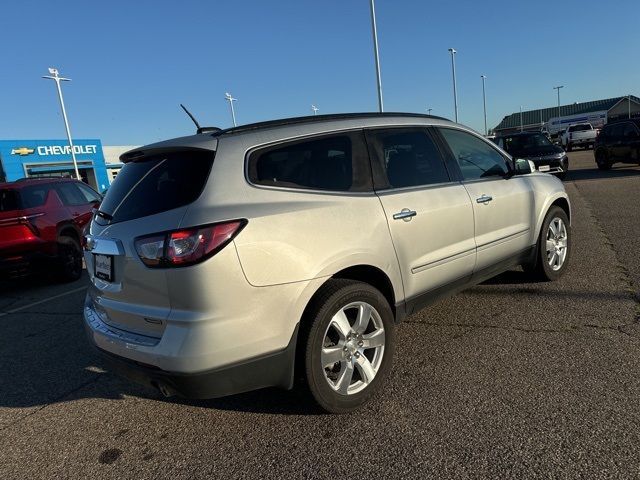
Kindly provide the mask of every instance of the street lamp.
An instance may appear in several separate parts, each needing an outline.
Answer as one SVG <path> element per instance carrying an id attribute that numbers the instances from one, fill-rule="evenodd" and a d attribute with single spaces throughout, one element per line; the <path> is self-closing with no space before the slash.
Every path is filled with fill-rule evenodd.
<path id="1" fill-rule="evenodd" d="M 318 110 L 319 110 L 316 106 L 312 104 L 311 107 L 312 111 L 313 109 L 313 113 L 314 117 L 316 115 Z"/>
<path id="2" fill-rule="evenodd" d="M 381 77 L 379 55 L 377 34 L 377 30 L 375 13 L 375 9 L 374 0 L 370 0 L 371 21 L 372 25 L 372 31 L 374 47 L 374 51 L 376 71 L 377 85 L 378 101 L 379 113 L 384 111 L 382 94 Z"/>
<path id="3" fill-rule="evenodd" d="M 455 122 L 458 123 L 458 114 L 457 91 L 456 79 L 455 62 L 455 55 L 457 52 L 453 47 L 448 49 L 451 55 L 452 69 L 453 84 L 454 104 L 454 108 Z"/>
<path id="4" fill-rule="evenodd" d="M 522 104 L 520 107 L 520 130 L 522 133 L 523 129 L 523 121 Z"/>
<path id="5" fill-rule="evenodd" d="M 487 121 L 486 104 L 485 83 L 485 81 L 487 77 L 485 75 L 481 75 L 482 81 L 483 102 L 484 114 L 484 125 L 485 137 L 487 134 Z"/>
<path id="6" fill-rule="evenodd" d="M 426 108 L 428 115 L 430 115 L 432 110 L 433 110 L 432 108 L 428 108 L 427 109 Z"/>
<path id="7" fill-rule="evenodd" d="M 557 116 L 560 117 L 560 89 L 565 87 L 562 85 L 560 86 L 553 87 L 553 89 L 557 90 L 558 114 Z"/>
<path id="8" fill-rule="evenodd" d="M 72 81 L 68 78 L 60 77 L 57 69 L 52 67 L 48 68 L 50 75 L 44 76 L 42 78 L 55 80 L 60 104 L 62 112 L 69 144 L 75 172 L 76 179 L 81 180 L 76 159 L 69 125 L 60 84 L 61 81 Z"/>
<path id="9" fill-rule="evenodd" d="M 229 101 L 232 116 L 233 126 L 235 127 L 237 126 L 236 121 L 235 112 L 233 104 L 233 102 L 237 101 L 237 99 L 231 96 L 231 94 L 227 92 L 226 94 L 225 92 L 225 99 Z"/>

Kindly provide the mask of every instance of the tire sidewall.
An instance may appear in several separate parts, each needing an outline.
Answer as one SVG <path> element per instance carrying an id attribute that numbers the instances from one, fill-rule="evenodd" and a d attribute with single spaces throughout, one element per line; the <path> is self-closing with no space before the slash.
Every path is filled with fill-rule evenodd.
<path id="1" fill-rule="evenodd" d="M 538 261 L 543 274 L 549 281 L 554 281 L 560 278 L 564 273 L 568 267 L 572 251 L 572 235 L 571 228 L 568 217 L 564 210 L 557 206 L 553 206 L 549 210 L 543 223 L 538 242 Z M 564 222 L 567 233 L 567 253 L 562 267 L 558 270 L 553 270 L 549 264 L 546 257 L 546 239 L 550 223 L 556 218 L 560 218 Z"/>
<path id="2" fill-rule="evenodd" d="M 313 396 L 319 405 L 325 410 L 332 413 L 347 413 L 367 402 L 380 388 L 391 369 L 393 356 L 395 348 L 395 324 L 393 314 L 385 297 L 376 288 L 361 282 L 354 282 L 346 284 L 334 293 L 319 307 L 315 313 L 307 342 L 304 360 L 307 384 Z M 385 344 L 382 362 L 374 379 L 365 389 L 357 393 L 349 395 L 341 395 L 334 391 L 326 381 L 324 370 L 321 364 L 321 351 L 326 330 L 333 315 L 346 305 L 357 301 L 364 301 L 374 307 L 380 316 L 385 330 Z"/>

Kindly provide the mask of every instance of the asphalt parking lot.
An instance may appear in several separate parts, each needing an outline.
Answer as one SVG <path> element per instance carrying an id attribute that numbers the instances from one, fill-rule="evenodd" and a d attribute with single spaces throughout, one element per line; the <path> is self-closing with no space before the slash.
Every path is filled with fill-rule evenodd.
<path id="1" fill-rule="evenodd" d="M 33 280 L 0 284 L 0 478 L 391 478 L 566 477 L 570 478 L 640 477 L 640 254 L 640 167 L 618 166 L 606 173 L 596 170 L 592 151 L 571 152 L 571 170 L 566 183 L 573 207 L 574 250 L 569 271 L 561 281 L 552 284 L 530 283 L 521 271 L 513 271 L 415 314 L 399 327 L 398 348 L 394 369 L 384 394 L 353 415 L 327 416 L 311 408 L 302 393 L 265 390 L 223 399 L 196 402 L 162 398 L 157 392 L 138 387 L 107 372 L 85 340 L 81 312 L 87 278 L 68 285 Z"/>

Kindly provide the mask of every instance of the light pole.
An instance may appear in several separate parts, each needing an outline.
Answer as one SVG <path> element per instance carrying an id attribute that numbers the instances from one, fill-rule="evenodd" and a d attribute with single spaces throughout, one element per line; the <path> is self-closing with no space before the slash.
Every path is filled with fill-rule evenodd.
<path id="1" fill-rule="evenodd" d="M 520 130 L 522 133 L 523 129 L 523 121 L 522 104 L 520 107 Z"/>
<path id="2" fill-rule="evenodd" d="M 226 94 L 225 92 L 225 99 L 229 101 L 232 116 L 233 126 L 235 127 L 237 126 L 236 121 L 235 112 L 233 104 L 233 102 L 237 101 L 237 99 L 231 96 L 231 94 L 227 92 Z"/>
<path id="3" fill-rule="evenodd" d="M 484 114 L 484 125 L 485 137 L 487 134 L 487 123 L 486 104 L 485 83 L 485 81 L 487 77 L 485 75 L 481 75 L 482 81 L 483 102 Z"/>
<path id="4" fill-rule="evenodd" d="M 553 87 L 553 89 L 557 90 L 557 94 L 558 110 L 558 115 L 556 116 L 560 117 L 560 89 L 565 87 L 562 85 L 560 86 Z"/>
<path id="5" fill-rule="evenodd" d="M 451 55 L 452 69 L 453 84 L 454 104 L 454 114 L 455 122 L 458 123 L 458 114 L 457 91 L 456 79 L 455 62 L 455 55 L 457 52 L 453 47 L 448 49 Z"/>
<path id="6" fill-rule="evenodd" d="M 428 115 L 430 115 L 432 110 L 433 110 L 432 108 L 428 108 L 427 109 L 426 108 Z"/>
<path id="7" fill-rule="evenodd" d="M 631 119 L 631 96 L 629 93 L 628 98 L 628 118 Z"/>
<path id="8" fill-rule="evenodd" d="M 374 51 L 376 71 L 377 85 L 378 102 L 379 112 L 384 112 L 383 102 L 381 81 L 381 77 L 379 55 L 376 20 L 374 0 L 370 0 L 371 21 L 372 25 L 372 31 L 374 47 Z"/>
<path id="9" fill-rule="evenodd" d="M 314 117 L 316 115 L 318 110 L 319 110 L 313 103 L 311 106 L 312 111 L 313 109 L 313 113 Z"/>
<path id="10" fill-rule="evenodd" d="M 60 83 L 62 81 L 70 81 L 72 79 L 60 77 L 57 69 L 50 67 L 48 70 L 51 75 L 43 76 L 42 78 L 55 80 L 59 99 L 64 121 L 74 167 L 76 179 L 81 180 L 78 168 L 68 121 L 61 88 Z"/>

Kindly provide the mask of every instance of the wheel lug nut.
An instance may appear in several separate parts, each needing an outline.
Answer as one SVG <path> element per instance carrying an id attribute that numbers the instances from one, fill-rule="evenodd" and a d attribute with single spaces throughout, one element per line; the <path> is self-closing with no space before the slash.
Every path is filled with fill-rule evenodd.
<path id="1" fill-rule="evenodd" d="M 360 357 L 360 353 L 358 352 L 357 352 L 354 354 L 356 358 L 359 358 Z"/>
<path id="2" fill-rule="evenodd" d="M 358 341 L 358 346 L 362 347 L 363 345 L 363 341 L 361 340 Z"/>

